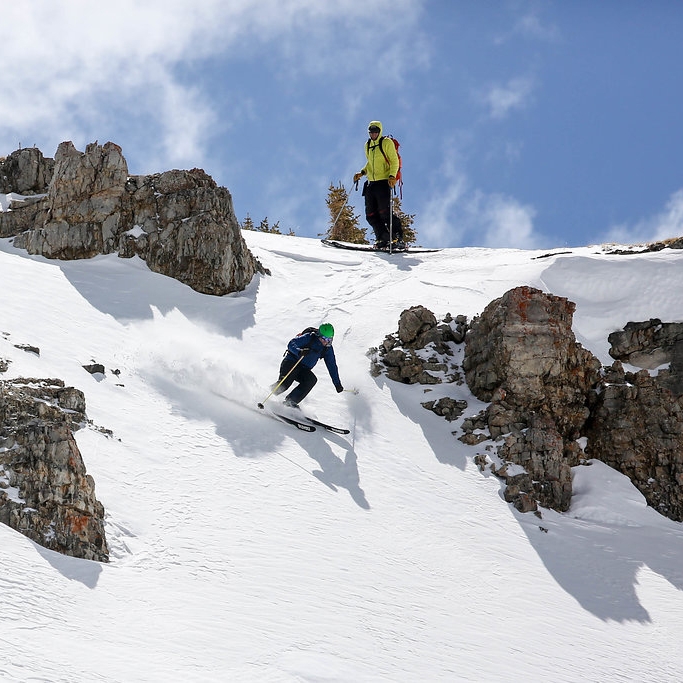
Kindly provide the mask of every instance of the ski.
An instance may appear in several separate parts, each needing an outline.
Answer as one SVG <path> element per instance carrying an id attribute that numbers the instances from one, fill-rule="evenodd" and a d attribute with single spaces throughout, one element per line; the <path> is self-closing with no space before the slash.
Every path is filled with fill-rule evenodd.
<path id="1" fill-rule="evenodd" d="M 388 248 L 382 249 L 376 249 L 373 245 L 352 243 L 328 239 L 320 240 L 324 245 L 342 249 L 377 253 L 406 253 L 410 254 L 423 253 L 431 253 L 441 251 L 440 249 L 433 249 L 417 247 L 407 247 L 402 249 L 392 248 L 391 252 Z"/>
<path id="2" fill-rule="evenodd" d="M 350 430 L 328 424 L 306 415 L 302 413 L 299 419 L 273 411 L 274 415 L 283 420 L 298 427 L 299 429 L 303 429 L 307 426 L 313 428 L 306 431 L 315 431 L 315 427 L 319 427 L 328 431 L 339 434 L 349 434 Z"/>
<path id="3" fill-rule="evenodd" d="M 306 420 L 317 426 L 322 428 L 328 431 L 339 434 L 349 434 L 350 430 L 349 429 L 333 426 L 306 416 L 303 416 L 305 420 Z"/>
<path id="4" fill-rule="evenodd" d="M 309 424 L 295 419 L 281 414 L 273 411 L 274 412 L 262 412 L 262 414 L 274 417 L 276 419 L 284 422 L 294 426 L 298 429 L 308 432 L 312 432 L 316 431 L 316 427 L 312 424 Z"/>
<path id="5" fill-rule="evenodd" d="M 214 394 L 236 405 L 282 423 L 283 422 L 291 425 L 302 431 L 311 432 L 316 432 L 316 427 L 310 423 L 303 422 L 287 415 L 283 415 L 269 409 L 264 409 L 262 404 L 258 404 L 257 406 L 247 405 L 236 400 L 219 392 L 213 391 Z"/>

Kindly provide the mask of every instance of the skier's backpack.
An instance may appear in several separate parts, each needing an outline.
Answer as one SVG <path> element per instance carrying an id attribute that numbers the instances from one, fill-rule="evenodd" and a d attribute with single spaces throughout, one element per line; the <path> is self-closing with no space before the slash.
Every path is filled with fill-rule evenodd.
<path id="1" fill-rule="evenodd" d="M 382 136 L 379 139 L 379 148 L 388 165 L 390 163 L 388 158 L 383 149 L 383 140 L 387 138 L 392 141 L 395 147 L 399 163 L 399 167 L 395 177 L 396 177 L 396 184 L 398 185 L 400 198 L 402 199 L 402 188 L 403 184 L 402 175 L 402 159 L 399 151 L 400 143 L 392 135 Z M 367 144 L 368 152 L 370 147 L 370 140 L 368 140 Z"/>

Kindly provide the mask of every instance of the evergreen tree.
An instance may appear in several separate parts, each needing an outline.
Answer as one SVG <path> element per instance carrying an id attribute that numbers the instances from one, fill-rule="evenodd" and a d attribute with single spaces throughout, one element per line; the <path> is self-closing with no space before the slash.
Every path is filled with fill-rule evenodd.
<path id="1" fill-rule="evenodd" d="M 415 243 L 417 239 L 417 235 L 416 230 L 412 228 L 416 214 L 407 214 L 403 212 L 401 205 L 401 199 L 396 195 L 392 195 L 392 205 L 394 215 L 398 216 L 401 222 L 403 230 L 403 239 L 406 245 L 410 245 Z"/>
<path id="2" fill-rule="evenodd" d="M 271 227 L 266 216 L 257 227 L 249 214 L 247 214 L 244 220 L 240 225 L 240 228 L 244 230 L 250 230 L 273 234 L 282 234 L 278 221 Z M 295 236 L 295 232 L 291 229 L 286 234 L 289 236 Z"/>
<path id="3" fill-rule="evenodd" d="M 279 225 L 279 221 L 275 223 L 272 227 L 269 224 L 268 218 L 266 216 L 255 230 L 265 233 L 276 234 L 282 234 Z"/>
<path id="4" fill-rule="evenodd" d="M 330 184 L 326 201 L 330 214 L 329 228 L 326 234 L 326 238 L 360 244 L 367 244 L 366 229 L 359 226 L 359 216 L 353 214 L 353 208 L 348 203 L 348 192 L 340 180 L 338 187 Z"/>

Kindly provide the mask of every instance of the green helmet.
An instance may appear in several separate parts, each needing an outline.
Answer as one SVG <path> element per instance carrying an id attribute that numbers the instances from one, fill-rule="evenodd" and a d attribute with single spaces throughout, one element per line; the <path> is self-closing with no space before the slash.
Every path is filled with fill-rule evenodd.
<path id="1" fill-rule="evenodd" d="M 319 332 L 320 336 L 330 338 L 330 339 L 334 337 L 334 330 L 333 326 L 329 323 L 322 323 L 319 328 Z"/>

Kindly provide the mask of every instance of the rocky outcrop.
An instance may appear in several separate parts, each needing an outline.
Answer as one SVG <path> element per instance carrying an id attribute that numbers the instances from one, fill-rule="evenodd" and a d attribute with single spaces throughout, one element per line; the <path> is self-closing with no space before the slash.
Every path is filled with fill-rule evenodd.
<path id="1" fill-rule="evenodd" d="M 19 531 L 40 545 L 67 555 L 90 560 L 108 561 L 108 550 L 104 528 L 104 508 L 95 496 L 94 481 L 87 473 L 73 434 L 85 420 L 85 400 L 82 393 L 58 380 L 15 379 L 0 381 L 0 521 Z"/>
<path id="2" fill-rule="evenodd" d="M 54 159 L 45 158 L 40 150 L 34 147 L 14 151 L 8 156 L 0 161 L 0 193 L 4 194 L 15 193 L 21 195 L 33 195 L 45 192 L 53 173 L 54 165 Z"/>
<path id="3" fill-rule="evenodd" d="M 590 458 L 599 459 L 627 475 L 654 508 L 674 520 L 683 522 L 683 324 L 657 321 L 632 322 L 609 336 L 611 356 L 618 359 L 611 367 L 602 367 L 598 359 L 576 342 L 571 327 L 575 305 L 566 299 L 528 287 L 518 287 L 491 303 L 470 325 L 462 345 L 466 325 L 443 346 L 434 314 L 419 306 L 402 313 L 398 335 L 389 335 L 373 355 L 373 372 L 401 382 L 435 383 L 460 376 L 459 357 L 470 392 L 489 405 L 478 414 L 463 418 L 459 425 L 459 440 L 486 449 L 474 458 L 482 469 L 488 468 L 505 482 L 504 497 L 523 512 L 537 510 L 539 505 L 563 511 L 569 508 L 572 492 L 571 468 Z M 467 404 L 454 394 L 421 404 L 452 422 L 460 418 Z M 625 371 L 621 361 L 643 368 L 636 372 Z M 433 372 L 436 362 L 446 366 L 448 371 Z"/>
<path id="4" fill-rule="evenodd" d="M 149 176 L 132 176 L 125 185 L 124 217 L 126 226 L 137 226 L 132 230 L 105 235 L 111 242 L 110 250 L 117 249 L 120 256 L 129 257 L 137 254 L 146 261 L 151 270 L 180 280 L 197 290 L 207 294 L 219 295 L 244 289 L 256 272 L 266 272 L 249 251 L 242 237 L 233 209 L 231 196 L 225 188 L 219 187 L 201 168 L 188 171 L 171 171 Z"/>
<path id="5" fill-rule="evenodd" d="M 590 396 L 590 417 L 583 431 L 587 438 L 586 455 L 599 459 L 626 475 L 643 494 L 649 504 L 663 514 L 677 521 L 683 521 L 683 323 L 663 322 L 658 319 L 629 322 L 624 328 L 609 334 L 610 355 L 618 361 L 604 370 L 599 389 Z M 621 363 L 627 363 L 633 370 L 626 371 Z"/>
<path id="6" fill-rule="evenodd" d="M 230 193 L 200 169 L 185 171 L 175 170 L 148 176 L 130 176 L 121 148 L 110 142 L 104 145 L 90 144 L 82 154 L 69 142 L 63 142 L 55 155 L 54 168 L 45 197 L 30 205 L 12 203 L 10 211 L 0 214 L 0 237 L 15 236 L 14 245 L 31 253 L 59 259 L 89 258 L 98 254 L 118 253 L 121 257 L 140 256 L 153 271 L 175 278 L 202 293 L 220 295 L 245 289 L 256 272 L 266 272 L 249 251 L 242 237 L 234 212 Z"/>
<path id="7" fill-rule="evenodd" d="M 34 226 L 18 235 L 14 242 L 15 246 L 25 249 L 30 253 L 63 260 L 90 258 L 98 254 L 112 252 L 105 245 L 104 234 L 119 232 L 121 225 L 121 201 L 127 176 L 127 165 L 119 147 L 111 143 L 101 146 L 94 144 L 88 146 L 84 154 L 77 151 L 71 142 L 60 144 L 55 157 L 55 167 L 46 198 L 39 208 L 43 212 Z M 22 213 L 17 209 L 12 213 Z"/>
<path id="8" fill-rule="evenodd" d="M 611 347 L 609 352 L 612 357 L 630 365 L 651 370 L 658 369 L 657 380 L 660 385 L 667 388 L 677 397 L 683 395 L 683 323 L 664 323 L 657 318 L 646 321 L 630 322 L 621 330 L 612 333 L 607 337 Z"/>
<path id="9" fill-rule="evenodd" d="M 467 323 L 464 315 L 454 319 L 448 313 L 440 323 L 431 311 L 422 306 L 415 306 L 401 313 L 398 323 L 398 333 L 387 335 L 379 347 L 370 350 L 371 372 L 375 377 L 383 373 L 390 379 L 407 384 L 419 383 L 428 385 L 459 381 L 463 378 L 454 359 L 454 345 L 461 343 L 465 335 Z"/>
<path id="10" fill-rule="evenodd" d="M 489 403 L 483 418 L 491 437 L 503 439 L 497 453 L 501 461 L 521 466 L 523 472 L 516 471 L 507 482 L 506 499 L 527 510 L 533 501 L 558 510 L 567 510 L 571 499 L 571 467 L 579 463 L 581 452 L 577 440 L 589 415 L 588 396 L 599 381 L 601 364 L 575 340 L 571 327 L 575 305 L 564 298 L 544 293 L 531 287 L 519 287 L 490 303 L 481 315 L 473 321 L 466 340 L 463 366 L 468 386 L 476 397 Z M 503 466 L 498 474 L 506 479 L 508 468 Z"/>

